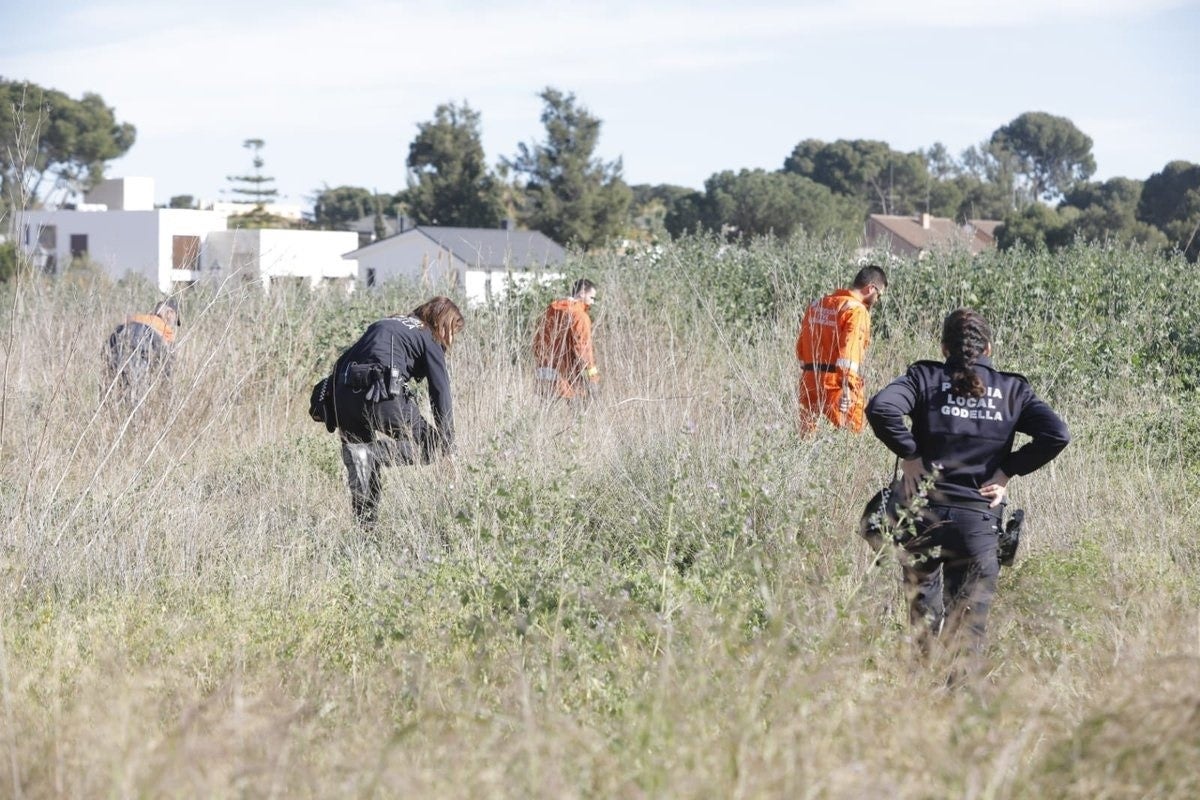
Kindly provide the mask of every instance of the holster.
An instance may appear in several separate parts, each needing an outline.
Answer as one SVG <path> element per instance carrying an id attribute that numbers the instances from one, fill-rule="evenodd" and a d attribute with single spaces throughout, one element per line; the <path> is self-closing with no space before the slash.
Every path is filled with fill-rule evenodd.
<path id="1" fill-rule="evenodd" d="M 398 379 L 398 370 L 394 368 L 389 369 L 380 364 L 364 364 L 350 363 L 343 369 L 341 380 L 342 385 L 356 392 L 365 392 L 364 399 L 369 402 L 379 402 L 396 397 L 394 389 Z"/>

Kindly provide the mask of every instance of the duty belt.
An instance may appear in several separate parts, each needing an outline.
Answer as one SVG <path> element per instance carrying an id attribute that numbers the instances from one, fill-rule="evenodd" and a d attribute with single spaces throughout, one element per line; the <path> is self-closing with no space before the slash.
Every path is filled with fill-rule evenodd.
<path id="1" fill-rule="evenodd" d="M 387 371 L 382 365 L 350 363 L 344 367 L 342 374 L 342 384 L 356 393 L 366 390 L 364 397 L 368 402 L 378 402 L 389 399 L 393 396 L 389 389 L 385 378 Z"/>
<path id="2" fill-rule="evenodd" d="M 832 364 L 826 363 L 801 363 L 801 369 L 805 371 L 826 372 L 836 372 L 841 370 L 845 370 L 854 374 L 858 374 L 858 363 L 847 359 L 839 359 L 836 363 Z"/>

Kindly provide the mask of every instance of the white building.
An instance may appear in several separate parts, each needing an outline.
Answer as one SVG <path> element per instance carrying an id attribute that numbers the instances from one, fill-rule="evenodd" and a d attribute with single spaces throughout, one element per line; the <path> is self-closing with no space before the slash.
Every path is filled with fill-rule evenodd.
<path id="1" fill-rule="evenodd" d="M 417 226 L 347 253 L 344 258 L 356 261 L 360 285 L 371 287 L 400 278 L 411 280 L 435 291 L 461 290 L 470 303 L 484 303 L 503 294 L 509 287 L 522 285 L 534 280 L 547 281 L 562 278 L 561 268 L 566 256 L 564 248 L 539 232 L 511 228 L 489 229 L 434 226 Z"/>
<path id="2" fill-rule="evenodd" d="M 318 286 L 338 286 L 352 291 L 357 275 L 357 264 L 342 257 L 358 245 L 358 235 L 352 231 L 315 231 L 280 229 L 242 229 L 217 231 L 208 235 L 201 255 L 201 274 L 204 279 L 223 280 L 231 276 L 246 281 L 261 281 L 265 290 L 273 284 L 301 283 L 314 288 Z"/>
<path id="3" fill-rule="evenodd" d="M 17 215 L 18 241 L 34 263 L 50 274 L 62 273 L 74 258 L 85 259 L 114 278 L 139 273 L 165 293 L 202 279 L 223 279 L 234 273 L 249 281 L 261 281 L 264 289 L 281 280 L 300 281 L 312 286 L 333 283 L 352 288 L 358 268 L 342 256 L 359 245 L 356 233 L 273 229 L 228 230 L 227 214 L 219 211 L 155 208 L 153 202 L 154 186 L 151 178 L 122 178 L 102 182 L 74 209 L 24 211 Z"/>

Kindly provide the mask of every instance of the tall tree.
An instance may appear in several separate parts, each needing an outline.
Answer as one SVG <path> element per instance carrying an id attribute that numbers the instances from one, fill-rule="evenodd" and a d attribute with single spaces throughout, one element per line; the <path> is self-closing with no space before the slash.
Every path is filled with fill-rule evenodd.
<path id="1" fill-rule="evenodd" d="M 1018 159 L 1019 171 L 1030 181 L 1032 197 L 1050 200 L 1066 193 L 1078 182 L 1087 180 L 1094 172 L 1096 167 L 1091 151 L 1093 140 L 1078 129 L 1069 119 L 1042 112 L 1025 112 L 993 133 L 990 142 L 998 151 L 1011 153 Z"/>
<path id="2" fill-rule="evenodd" d="M 1162 171 L 1152 175 L 1144 182 L 1137 212 L 1138 219 L 1153 225 L 1160 229 L 1175 247 L 1183 251 L 1189 260 L 1196 261 L 1200 255 L 1200 164 L 1177 160 L 1167 164 Z"/>
<path id="3" fill-rule="evenodd" d="M 460 107 L 452 103 L 439 105 L 435 110 L 434 120 L 418 124 L 418 134 L 410 145 L 407 164 L 411 174 L 406 198 L 409 213 L 417 223 L 472 227 L 496 227 L 503 215 L 503 187 L 486 165 L 481 138 L 481 115 L 464 102 Z"/>
<path id="4" fill-rule="evenodd" d="M 819 238 L 833 235 L 850 241 L 860 233 L 864 209 L 855 199 L 836 195 L 829 188 L 803 176 L 787 173 L 744 169 L 736 173 L 727 170 L 713 175 L 705 182 L 705 192 L 698 204 L 700 222 L 705 229 L 739 237 L 749 237 L 771 234 L 781 238 L 787 238 L 800 231 Z"/>
<path id="5" fill-rule="evenodd" d="M 313 198 L 313 223 L 316 228 L 330 230 L 345 230 L 352 223 L 369 216 L 376 214 L 391 216 L 395 214 L 395 200 L 393 195 L 378 195 L 365 188 L 353 186 L 340 186 L 331 188 L 325 185 Z"/>
<path id="6" fill-rule="evenodd" d="M 594 156 L 602 121 L 576 103 L 575 95 L 548 87 L 539 95 L 544 104 L 541 120 L 546 130 L 546 140 L 540 143 L 519 144 L 516 158 L 506 161 L 521 182 L 522 220 L 530 227 L 541 231 L 556 240 L 589 248 L 599 246 L 623 231 L 632 194 L 622 178 L 621 159 L 607 163 Z"/>
<path id="7" fill-rule="evenodd" d="M 629 224 L 633 231 L 643 238 L 654 240 L 669 233 L 666 220 L 678 204 L 695 193 L 694 189 L 668 184 L 653 185 L 641 184 L 631 186 L 632 197 Z"/>
<path id="8" fill-rule="evenodd" d="M 252 173 L 245 175 L 226 176 L 232 186 L 231 191 L 234 196 L 234 202 L 248 205 L 247 211 L 230 216 L 230 224 L 245 228 L 289 227 L 290 223 L 285 219 L 269 212 L 265 205 L 278 197 L 278 190 L 273 186 L 274 178 L 263 174 L 262 169 L 265 163 L 261 153 L 265 143 L 263 139 L 251 138 L 243 141 L 243 147 L 252 151 Z"/>
<path id="9" fill-rule="evenodd" d="M 133 125 L 117 121 L 114 109 L 106 105 L 99 94 L 85 92 L 78 101 L 64 93 L 25 82 L 0 79 L 0 186 L 6 199 L 17 196 L 50 200 L 58 193 L 65 197 L 88 190 L 104 178 L 105 163 L 125 155 L 134 143 L 137 132 Z"/>
<path id="10" fill-rule="evenodd" d="M 243 147 L 252 151 L 252 173 L 247 175 L 227 176 L 227 180 L 233 185 L 230 191 L 234 194 L 234 202 L 252 204 L 260 209 L 278 196 L 278 190 L 273 186 L 274 178 L 263 175 L 262 169 L 265 163 L 261 152 L 265 145 L 264 139 L 251 138 L 243 141 Z"/>
<path id="11" fill-rule="evenodd" d="M 1067 207 L 1061 211 L 1041 203 L 1033 203 L 1020 209 L 1008 212 L 996 233 L 998 247 L 1004 251 L 1019 244 L 1032 249 L 1046 249 L 1054 251 L 1070 244 L 1074 238 L 1073 223 L 1079 213 L 1077 209 Z"/>
<path id="12" fill-rule="evenodd" d="M 852 197 L 864 202 L 870 211 L 887 214 L 910 214 L 927 208 L 928 172 L 924 157 L 919 153 L 905 153 L 893 150 L 886 142 L 871 140 L 840 140 L 827 144 L 819 140 L 807 139 L 799 143 L 784 163 L 783 171 L 809 178 L 828 187 L 835 193 Z"/>
<path id="13" fill-rule="evenodd" d="M 964 195 L 958 218 L 977 218 L 1002 219 L 1009 211 L 1026 206 L 1036 200 L 1027 190 L 1023 191 L 1017 181 L 1020 165 L 1017 156 L 987 141 L 963 151 L 960 160 L 961 174 L 954 179 Z"/>
<path id="14" fill-rule="evenodd" d="M 1143 189 L 1142 181 L 1119 177 L 1101 183 L 1080 183 L 1064 197 L 1060 210 L 1070 207 L 1080 209 L 1080 214 L 1070 223 L 1074 237 L 1088 241 L 1111 242 L 1134 242 L 1157 248 L 1167 248 L 1167 237 L 1154 226 L 1137 219 L 1137 212 Z"/>

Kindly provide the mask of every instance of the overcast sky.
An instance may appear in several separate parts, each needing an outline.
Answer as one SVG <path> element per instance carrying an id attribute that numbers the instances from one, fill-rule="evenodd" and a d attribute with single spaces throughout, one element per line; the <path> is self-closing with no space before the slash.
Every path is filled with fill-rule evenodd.
<path id="1" fill-rule="evenodd" d="M 74 97 L 96 91 L 138 134 L 129 155 L 109 165 L 108 176 L 152 176 L 160 203 L 179 193 L 215 200 L 228 196 L 227 176 L 250 171 L 245 138 L 264 139 L 265 174 L 274 177 L 283 201 L 307 205 L 322 186 L 354 185 L 389 193 L 404 187 L 407 146 L 440 102 L 465 101 L 482 114 L 483 140 L 490 163 L 515 153 L 519 142 L 541 140 L 539 91 L 549 85 L 569 92 L 603 122 L 599 152 L 606 160 L 622 157 L 627 182 L 700 187 L 714 171 L 778 167 L 801 139 L 878 139 L 907 152 L 942 141 L 955 155 L 1027 110 L 1066 116 L 1093 139 L 1099 177 L 1145 178 L 1176 158 L 1200 163 L 1200 0 L 743 0 L 739 3 L 704 0 L 443 2 L 270 0 L 42 0 L 5 13 L 0 28 L 0 75 L 62 90 Z"/>

